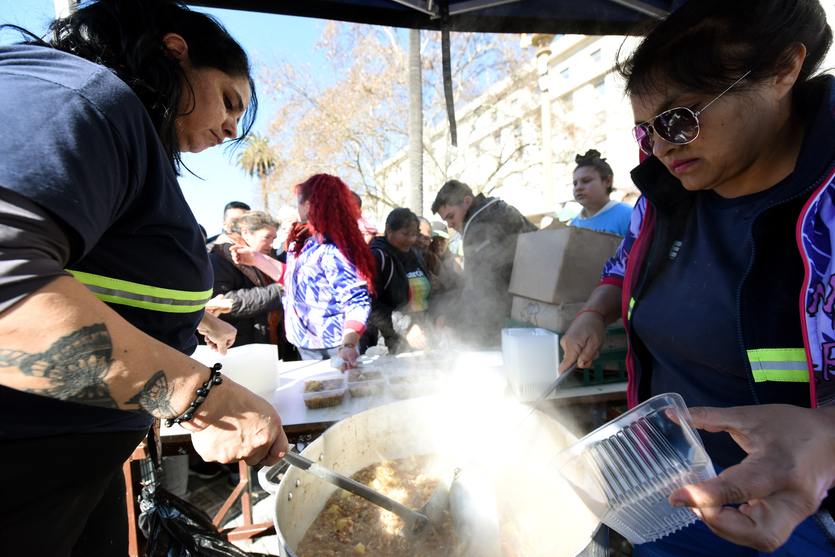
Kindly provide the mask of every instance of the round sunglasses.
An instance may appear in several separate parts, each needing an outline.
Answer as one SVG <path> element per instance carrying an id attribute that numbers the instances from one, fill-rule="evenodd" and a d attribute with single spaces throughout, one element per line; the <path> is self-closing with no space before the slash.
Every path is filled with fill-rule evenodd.
<path id="1" fill-rule="evenodd" d="M 668 110 L 635 126 L 632 131 L 634 137 L 642 151 L 649 156 L 653 156 L 654 133 L 666 142 L 677 145 L 684 145 L 692 142 L 699 136 L 700 126 L 698 116 L 712 104 L 750 74 L 753 69 L 748 71 L 699 111 L 694 111 L 686 107 L 679 107 Z"/>

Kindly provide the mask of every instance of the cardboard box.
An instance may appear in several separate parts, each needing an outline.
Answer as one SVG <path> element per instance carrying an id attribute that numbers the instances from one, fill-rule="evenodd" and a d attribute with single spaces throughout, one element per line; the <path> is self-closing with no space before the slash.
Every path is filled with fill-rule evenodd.
<path id="1" fill-rule="evenodd" d="M 509 289 L 512 294 L 556 305 L 566 302 L 586 302 L 594 289 L 599 284 L 603 267 L 607 260 L 614 255 L 624 238 L 617 235 L 575 227 L 568 227 L 550 230 L 543 230 L 519 235 Z"/>
<path id="2" fill-rule="evenodd" d="M 511 310 L 511 319 L 537 327 L 560 333 L 567 331 L 578 312 L 582 310 L 584 303 L 565 302 L 560 304 L 550 304 L 514 295 Z M 612 350 L 625 348 L 627 344 L 626 334 L 609 337 L 605 340 L 601 350 Z M 624 322 L 620 319 L 609 326 L 609 328 L 622 327 Z"/>

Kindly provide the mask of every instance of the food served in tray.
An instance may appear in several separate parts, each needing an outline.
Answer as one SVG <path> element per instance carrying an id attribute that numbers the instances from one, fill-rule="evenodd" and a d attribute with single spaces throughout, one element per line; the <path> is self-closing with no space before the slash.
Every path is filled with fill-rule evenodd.
<path id="1" fill-rule="evenodd" d="M 386 379 L 383 371 L 361 367 L 347 371 L 347 384 L 349 392 L 352 397 L 357 397 L 374 396 L 382 394 L 385 384 Z"/>
<path id="2" fill-rule="evenodd" d="M 311 379 L 304 382 L 303 387 L 303 397 L 306 407 L 312 409 L 336 406 L 343 402 L 345 390 L 346 390 L 345 379 L 341 374 L 331 374 L 330 376 Z"/>

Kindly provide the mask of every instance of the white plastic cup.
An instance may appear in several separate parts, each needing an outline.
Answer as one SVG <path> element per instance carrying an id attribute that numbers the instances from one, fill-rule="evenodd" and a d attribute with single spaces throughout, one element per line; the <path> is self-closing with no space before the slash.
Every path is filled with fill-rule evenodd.
<path id="1" fill-rule="evenodd" d="M 502 354 L 508 382 L 518 399 L 523 401 L 534 400 L 540 396 L 542 392 L 558 378 L 559 350 L 559 338 L 557 334 L 542 328 L 504 328 L 502 332 Z"/>
<path id="2" fill-rule="evenodd" d="M 251 344 L 230 348 L 224 356 L 212 351 L 206 345 L 199 345 L 191 357 L 207 366 L 211 366 L 216 362 L 222 364 L 221 373 L 267 400 L 272 400 L 279 383 L 279 359 L 276 345 L 268 344 Z"/>
<path id="3" fill-rule="evenodd" d="M 713 478 L 716 474 L 681 396 L 674 392 L 655 396 L 591 433 L 559 453 L 549 466 L 549 470 L 557 472 L 566 479 L 590 510 L 603 522 L 634 544 L 650 542 L 670 534 L 695 522 L 697 518 L 689 508 L 674 508 L 668 502 L 669 496 L 679 488 Z"/>

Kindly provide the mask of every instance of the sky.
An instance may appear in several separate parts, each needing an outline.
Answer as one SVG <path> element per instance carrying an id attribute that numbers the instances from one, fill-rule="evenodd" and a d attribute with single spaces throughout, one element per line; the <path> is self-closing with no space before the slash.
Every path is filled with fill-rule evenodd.
<path id="1" fill-rule="evenodd" d="M 296 63 L 308 64 L 313 72 L 324 57 L 312 51 L 325 22 L 321 20 L 233 10 L 191 8 L 215 16 L 248 53 L 256 71 L 262 63 L 284 58 Z M 206 227 L 209 236 L 220 232 L 224 205 L 230 201 L 242 201 L 251 205 L 253 209 L 264 209 L 259 204 L 260 197 L 257 192 L 257 181 L 244 173 L 235 163 L 238 151 L 229 151 L 222 145 L 197 154 L 185 154 L 182 160 L 199 178 L 184 172 L 180 180 L 182 190 L 199 223 Z M 55 16 L 54 0 L 0 0 L 0 24 L 11 23 L 24 27 L 38 35 L 43 35 L 49 23 Z M 262 132 L 266 130 L 271 110 L 271 104 L 259 86 L 259 109 L 253 132 Z M 16 41 L 18 37 L 5 32 L 0 39 L 5 44 Z"/>

